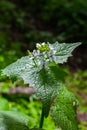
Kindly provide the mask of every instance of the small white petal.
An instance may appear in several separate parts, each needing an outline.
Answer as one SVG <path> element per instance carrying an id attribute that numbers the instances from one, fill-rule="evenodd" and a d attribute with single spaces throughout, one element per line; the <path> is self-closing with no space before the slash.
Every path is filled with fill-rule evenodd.
<path id="1" fill-rule="evenodd" d="M 45 42 L 43 42 L 42 44 L 44 47 L 45 43 Z"/>
<path id="2" fill-rule="evenodd" d="M 40 45 L 42 44 L 37 43 L 36 46 L 37 48 L 42 46 Z"/>

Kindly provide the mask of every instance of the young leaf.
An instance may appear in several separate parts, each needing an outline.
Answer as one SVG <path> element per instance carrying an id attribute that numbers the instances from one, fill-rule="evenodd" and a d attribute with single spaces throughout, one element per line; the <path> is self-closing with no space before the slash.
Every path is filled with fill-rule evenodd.
<path id="1" fill-rule="evenodd" d="M 6 111 L 0 111 L 0 130 L 29 130 L 28 126 L 29 124 L 29 117 L 25 115 L 20 114 L 16 112 Z"/>
<path id="2" fill-rule="evenodd" d="M 54 103 L 54 107 L 53 105 L 51 111 L 52 113 L 51 114 L 54 120 L 56 125 L 60 126 L 62 129 L 63 130 L 78 130 L 78 128 L 76 116 L 76 111 L 77 101 L 73 94 L 70 92 L 64 87 L 59 91 L 59 92 L 58 96 Z"/>
<path id="3" fill-rule="evenodd" d="M 58 63 L 62 63 L 67 62 L 68 57 L 72 56 L 72 54 L 71 54 L 73 50 L 81 44 L 80 42 L 76 43 L 70 44 L 63 43 L 61 44 L 57 42 L 53 43 L 55 44 L 49 44 L 50 48 L 52 48 L 53 52 L 53 57 L 54 61 L 58 64 Z"/>

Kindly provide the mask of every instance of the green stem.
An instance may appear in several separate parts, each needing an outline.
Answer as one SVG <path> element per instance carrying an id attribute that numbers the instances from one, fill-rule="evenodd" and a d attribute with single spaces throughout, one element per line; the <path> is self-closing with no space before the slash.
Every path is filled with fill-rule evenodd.
<path id="1" fill-rule="evenodd" d="M 44 119 L 44 107 L 42 107 L 42 111 L 41 115 L 40 124 L 39 128 L 42 128 L 43 127 Z"/>

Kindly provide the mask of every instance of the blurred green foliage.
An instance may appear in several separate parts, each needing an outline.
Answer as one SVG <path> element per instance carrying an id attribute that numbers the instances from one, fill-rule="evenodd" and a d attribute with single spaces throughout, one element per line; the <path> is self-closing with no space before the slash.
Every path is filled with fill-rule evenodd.
<path id="1" fill-rule="evenodd" d="M 0 0 L 0 68 L 3 68 L 14 61 L 19 57 L 21 57 L 21 51 L 26 54 L 27 53 L 25 53 L 27 49 L 32 50 L 34 49 L 36 43 L 39 42 L 47 41 L 52 42 L 56 41 L 63 42 L 75 42 L 80 41 L 84 43 L 82 46 L 87 45 L 86 43 L 87 39 L 87 25 L 86 21 L 87 13 L 87 0 L 70 0 L 72 1 L 66 0 L 60 0 L 62 1 L 54 0 L 14 0 L 16 1 L 10 0 Z"/>
<path id="2" fill-rule="evenodd" d="M 52 41 L 57 40 L 61 42 L 81 41 L 85 43 L 86 43 L 87 39 L 87 35 L 86 37 L 87 31 L 87 26 L 86 22 L 87 12 L 87 1 L 85 0 L 70 0 L 72 1 L 66 0 L 60 0 L 62 1 L 54 0 L 38 0 L 34 1 L 30 0 L 14 0 L 16 1 L 10 0 L 0 0 L 0 31 L 2 36 L 4 32 L 5 33 L 7 38 L 3 39 L 10 42 L 9 43 L 9 44 L 14 41 L 17 42 L 21 42 L 22 46 L 26 48 L 25 42 L 31 50 L 34 46 L 34 44 L 31 44 L 40 41 Z M 0 37 L 0 44 L 2 42 Z"/>
<path id="3" fill-rule="evenodd" d="M 10 63 L 16 60 L 17 58 L 21 56 L 20 51 L 24 52 L 28 49 L 32 50 L 35 46 L 35 43 L 40 42 L 46 41 L 53 42 L 57 40 L 60 42 L 73 42 L 80 41 L 86 44 L 87 38 L 87 26 L 86 22 L 87 12 L 87 1 L 85 0 L 70 0 L 72 1 L 66 0 L 60 0 L 62 1 L 54 0 L 38 0 L 34 1 L 30 0 L 14 0 L 16 1 L 10 0 L 0 0 L 0 68 L 3 68 Z"/>
<path id="4" fill-rule="evenodd" d="M 87 96 L 87 71 L 83 71 L 79 70 L 77 72 L 72 74 L 72 73 L 69 72 L 69 74 L 66 78 L 66 86 L 69 87 L 70 90 L 73 91 L 73 94 L 74 92 L 77 98 L 78 96 L 79 102 L 82 104 L 78 107 L 80 107 L 80 111 L 84 113 L 85 112 L 87 112 L 87 102 L 86 104 Z"/>
<path id="5" fill-rule="evenodd" d="M 31 101 L 23 99 L 24 98 L 19 98 L 19 100 L 14 101 L 16 100 L 9 100 L 5 98 L 1 97 L 0 98 L 0 110 L 5 110 L 3 111 L 7 110 L 11 110 L 11 111 L 23 113 L 28 115 L 29 117 L 30 122 L 29 124 L 30 128 L 37 127 L 38 127 L 38 123 L 40 119 L 38 118 L 40 118 L 41 110 L 41 106 L 40 102 L 31 100 Z M 48 130 L 54 130 L 52 129 L 57 130 L 59 130 L 55 128 L 55 125 L 50 116 L 49 115 L 48 119 L 44 119 L 46 120 L 44 124 L 44 128 Z M 48 124 L 51 123 L 50 125 Z"/>
<path id="6" fill-rule="evenodd" d="M 21 52 L 20 48 L 20 44 L 16 42 L 12 42 L 11 40 L 11 43 L 8 39 L 7 31 L 6 33 L 4 32 L 0 32 L 0 69 L 4 68 L 5 66 L 11 63 L 13 63 L 11 62 L 17 60 L 18 56 L 20 56 L 22 52 Z"/>
<path id="7" fill-rule="evenodd" d="M 66 86 L 75 94 L 78 99 L 79 103 L 78 108 L 78 113 L 82 113 L 83 114 L 83 118 L 80 120 L 79 129 L 82 130 L 86 130 L 87 128 L 87 121 L 85 120 L 87 117 L 86 118 L 87 110 L 87 69 L 86 71 L 78 70 L 78 71 L 74 73 L 70 73 L 68 70 L 68 76 L 66 78 Z"/>

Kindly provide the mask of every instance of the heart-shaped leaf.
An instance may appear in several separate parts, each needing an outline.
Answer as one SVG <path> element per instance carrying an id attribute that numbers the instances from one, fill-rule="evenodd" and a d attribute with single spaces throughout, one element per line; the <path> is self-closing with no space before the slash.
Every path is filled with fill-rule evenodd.
<path id="1" fill-rule="evenodd" d="M 41 44 L 38 44 L 37 49 L 38 50 L 34 50 L 33 53 L 30 53 L 29 51 L 29 56 L 22 57 L 22 58 L 18 60 L 14 63 L 10 65 L 4 69 L 2 70 L 2 74 L 11 77 L 12 79 L 16 79 L 16 78 L 24 80 L 25 85 L 26 84 L 29 84 L 32 88 L 33 86 L 39 99 L 41 99 L 43 104 L 45 115 L 45 117 L 47 117 L 49 112 L 50 106 L 53 101 L 54 97 L 57 95 L 57 91 L 60 89 L 61 85 L 61 82 L 65 79 L 61 77 L 64 77 L 65 75 L 62 70 L 58 68 L 56 64 L 58 63 L 62 63 L 66 62 L 68 57 L 71 56 L 72 51 L 78 46 L 81 44 L 79 43 L 72 44 L 68 44 L 62 43 L 64 44 L 60 44 L 57 42 L 53 44 L 46 44 L 44 43 L 40 45 Z M 54 63 L 53 65 L 49 66 L 49 63 Z"/>
<path id="2" fill-rule="evenodd" d="M 29 117 L 23 114 L 19 114 L 18 112 L 4 111 L 0 111 L 0 130 L 29 130 L 29 126 L 28 128 L 29 124 Z"/>
<path id="3" fill-rule="evenodd" d="M 36 92 L 36 96 L 37 94 L 38 98 L 42 100 L 45 111 L 45 116 L 47 116 L 49 111 L 50 106 L 54 97 L 56 96 L 57 92 L 56 90 L 60 89 L 61 84 L 57 80 L 53 74 L 53 71 L 51 71 L 51 67 L 43 68 L 40 70 L 40 68 L 35 66 L 35 65 L 32 59 L 27 56 L 25 57 L 24 57 L 20 59 L 14 63 L 5 68 L 2 72 L 4 74 L 11 77 L 15 77 L 19 79 L 23 79 L 25 84 L 29 84 L 30 86 L 34 87 L 34 88 Z"/>

